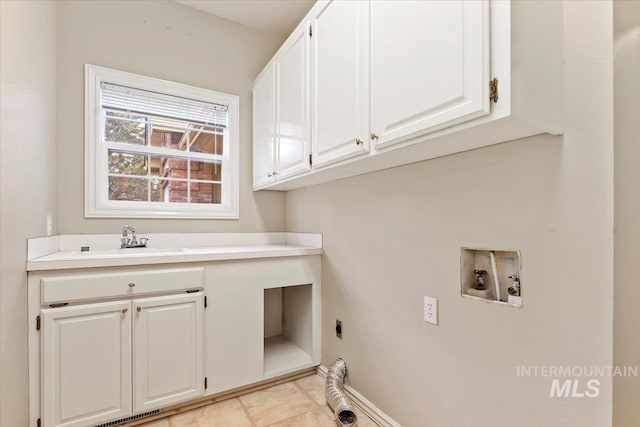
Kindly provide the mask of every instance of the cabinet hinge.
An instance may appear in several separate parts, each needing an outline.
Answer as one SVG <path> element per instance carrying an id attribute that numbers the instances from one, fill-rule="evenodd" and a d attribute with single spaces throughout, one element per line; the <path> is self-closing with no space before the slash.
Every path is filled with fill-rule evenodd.
<path id="1" fill-rule="evenodd" d="M 41 327 L 41 316 L 39 315 L 37 316 L 36 317 L 36 330 L 39 331 L 40 331 Z"/>
<path id="2" fill-rule="evenodd" d="M 204 389 L 206 390 L 208 387 L 208 380 L 206 376 L 204 379 Z"/>
<path id="3" fill-rule="evenodd" d="M 492 101 L 497 104 L 498 98 L 498 82 L 497 78 L 493 78 L 489 83 L 490 95 L 490 101 Z"/>
<path id="4" fill-rule="evenodd" d="M 206 309 L 208 304 L 207 303 L 207 296 L 204 296 L 204 308 Z"/>
<path id="5" fill-rule="evenodd" d="M 312 162 L 312 154 L 310 154 L 309 157 L 309 163 L 311 167 L 313 163 Z"/>
<path id="6" fill-rule="evenodd" d="M 39 427 L 41 427 L 41 420 L 39 417 L 36 422 L 36 426 Z"/>
<path id="7" fill-rule="evenodd" d="M 312 32 L 312 26 L 310 26 L 309 29 L 309 36 L 311 37 L 313 35 Z"/>

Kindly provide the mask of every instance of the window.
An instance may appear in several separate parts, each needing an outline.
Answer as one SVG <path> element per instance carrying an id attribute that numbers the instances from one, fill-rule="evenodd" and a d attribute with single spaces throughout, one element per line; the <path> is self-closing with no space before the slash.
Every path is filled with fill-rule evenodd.
<path id="1" fill-rule="evenodd" d="M 238 97 L 213 91 L 90 65 L 85 65 L 85 156 L 85 217 L 238 218 L 239 149 L 238 134 Z"/>

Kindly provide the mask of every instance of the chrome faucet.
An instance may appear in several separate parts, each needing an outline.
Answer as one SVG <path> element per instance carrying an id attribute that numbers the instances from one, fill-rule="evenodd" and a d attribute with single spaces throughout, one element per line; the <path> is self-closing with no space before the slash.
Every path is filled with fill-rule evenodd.
<path id="1" fill-rule="evenodd" d="M 121 242 L 121 248 L 135 248 L 146 247 L 148 239 L 146 238 L 141 238 L 139 243 L 136 236 L 136 230 L 132 227 L 126 224 L 123 228 Z M 131 233 L 131 238 L 128 237 L 130 231 Z"/>

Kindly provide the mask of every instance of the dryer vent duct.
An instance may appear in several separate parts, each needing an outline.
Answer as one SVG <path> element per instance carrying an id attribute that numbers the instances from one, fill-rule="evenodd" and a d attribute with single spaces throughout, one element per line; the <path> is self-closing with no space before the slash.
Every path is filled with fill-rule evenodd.
<path id="1" fill-rule="evenodd" d="M 341 427 L 353 427 L 357 426 L 357 418 L 352 403 L 345 395 L 343 389 L 344 381 L 347 375 L 347 370 L 345 362 L 339 357 L 330 367 L 327 374 L 325 394 L 328 403 L 334 412 L 337 425 Z"/>

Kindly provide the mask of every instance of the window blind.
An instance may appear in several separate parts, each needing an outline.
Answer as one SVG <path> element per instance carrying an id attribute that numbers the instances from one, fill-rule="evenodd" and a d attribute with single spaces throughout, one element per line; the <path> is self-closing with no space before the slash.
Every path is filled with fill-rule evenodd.
<path id="1" fill-rule="evenodd" d="M 191 122 L 228 127 L 228 106 L 164 94 L 103 82 L 101 82 L 101 107 L 109 108 L 133 113 L 146 114 L 170 118 L 176 118 Z"/>

